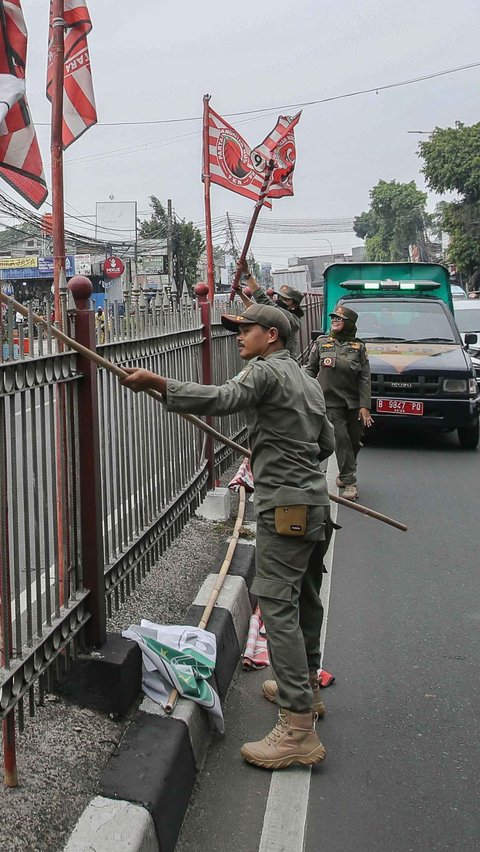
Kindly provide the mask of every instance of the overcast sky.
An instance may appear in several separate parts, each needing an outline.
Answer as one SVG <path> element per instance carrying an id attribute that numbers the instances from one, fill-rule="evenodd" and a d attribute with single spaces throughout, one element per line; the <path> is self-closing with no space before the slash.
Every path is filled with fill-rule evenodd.
<path id="1" fill-rule="evenodd" d="M 286 106 L 398 82 L 480 61 L 480 0 L 303 0 L 277 0 L 273 4 L 250 0 L 234 3 L 217 0 L 87 0 L 93 25 L 89 43 L 99 122 L 65 153 L 65 193 L 67 214 L 94 216 L 96 201 L 137 200 L 139 212 L 147 213 L 149 195 L 172 199 L 176 214 L 199 223 L 203 220 L 203 194 L 201 180 L 201 119 L 203 94 L 212 94 L 211 106 L 221 114 L 263 110 L 259 113 L 228 119 L 254 147 L 274 125 L 278 112 Z M 369 206 L 369 190 L 380 180 L 416 181 L 423 188 L 417 148 L 420 137 L 406 132 L 453 125 L 456 119 L 471 124 L 480 121 L 480 71 L 480 67 L 394 89 L 305 107 L 297 131 L 297 160 L 294 197 L 275 201 L 273 212 L 261 211 L 264 218 L 353 217 Z M 49 106 L 44 94 L 48 21 L 48 0 L 22 0 L 29 36 L 27 91 L 50 183 L 49 159 Z M 360 242 L 353 233 L 319 235 L 255 235 L 252 245 L 257 258 L 282 266 L 290 255 L 329 252 L 328 239 L 336 250 L 347 250 Z M 212 186 L 212 216 L 223 216 L 226 211 L 250 216 L 253 202 L 218 187 Z M 106 127 L 102 122 L 132 122 L 122 127 Z M 172 122 L 147 126 L 134 123 L 154 120 Z M 2 189 L 18 202 L 20 198 L 2 182 Z M 74 220 L 67 220 L 69 229 L 74 230 Z"/>

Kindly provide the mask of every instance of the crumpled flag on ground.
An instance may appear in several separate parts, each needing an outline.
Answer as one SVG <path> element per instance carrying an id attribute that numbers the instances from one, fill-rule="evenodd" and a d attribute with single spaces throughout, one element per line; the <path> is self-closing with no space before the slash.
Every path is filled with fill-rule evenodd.
<path id="1" fill-rule="evenodd" d="M 234 492 L 238 492 L 242 484 L 247 492 L 254 492 L 254 485 L 253 474 L 251 470 L 249 459 L 245 457 L 236 474 L 230 482 L 228 486 L 229 489 Z"/>
<path id="2" fill-rule="evenodd" d="M 219 697 L 207 681 L 213 674 L 216 661 L 216 635 L 197 627 L 178 625 L 159 625 L 142 618 L 140 625 L 132 625 L 121 634 L 126 638 L 136 641 L 142 650 L 142 685 L 144 693 L 157 703 L 165 706 L 172 690 L 177 689 L 179 695 L 197 702 L 210 712 L 214 726 L 220 733 L 224 733 L 224 721 Z"/>
<path id="3" fill-rule="evenodd" d="M 266 632 L 261 614 L 260 608 L 258 605 L 250 618 L 248 635 L 243 656 L 243 668 L 247 670 L 264 668 L 270 665 Z M 318 682 L 320 687 L 324 688 L 330 686 L 335 680 L 335 676 L 323 669 L 318 669 Z"/>
<path id="4" fill-rule="evenodd" d="M 258 605 L 250 618 L 248 635 L 243 658 L 243 669 L 256 669 L 268 666 L 270 663 L 268 651 L 266 634 L 259 606 Z"/>

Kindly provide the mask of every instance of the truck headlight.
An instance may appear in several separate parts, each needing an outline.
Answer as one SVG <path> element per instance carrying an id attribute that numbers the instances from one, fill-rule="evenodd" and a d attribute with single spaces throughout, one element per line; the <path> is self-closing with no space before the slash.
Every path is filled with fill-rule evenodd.
<path id="1" fill-rule="evenodd" d="M 468 384 L 466 379 L 444 379 L 443 384 L 443 388 L 445 392 L 450 393 L 461 393 L 466 394 Z"/>
<path id="2" fill-rule="evenodd" d="M 472 394 L 477 394 L 478 392 L 478 388 L 477 379 L 473 378 L 469 378 L 469 393 Z"/>

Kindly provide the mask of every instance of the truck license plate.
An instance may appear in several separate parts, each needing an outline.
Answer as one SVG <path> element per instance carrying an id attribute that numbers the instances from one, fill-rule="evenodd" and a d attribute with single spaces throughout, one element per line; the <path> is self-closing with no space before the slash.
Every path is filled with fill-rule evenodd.
<path id="1" fill-rule="evenodd" d="M 377 412 L 398 414 L 419 415 L 419 416 L 423 415 L 424 407 L 423 402 L 419 402 L 397 399 L 377 399 L 376 408 Z"/>

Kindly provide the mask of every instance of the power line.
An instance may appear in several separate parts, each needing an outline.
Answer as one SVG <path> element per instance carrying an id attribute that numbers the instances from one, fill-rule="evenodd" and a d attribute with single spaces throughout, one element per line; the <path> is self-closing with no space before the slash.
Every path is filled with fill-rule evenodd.
<path id="1" fill-rule="evenodd" d="M 252 110 L 246 110 L 239 112 L 224 113 L 224 117 L 234 117 L 248 115 L 262 114 L 290 109 L 296 109 L 363 95 L 406 86 L 475 68 L 480 66 L 480 60 L 464 65 L 419 76 L 402 81 L 376 86 L 369 88 L 314 100 L 281 105 Z M 202 116 L 195 116 L 173 119 L 165 119 L 119 122 L 98 122 L 95 126 L 99 127 L 152 125 L 177 123 L 202 120 Z M 36 126 L 50 126 L 50 123 L 36 123 Z"/>

